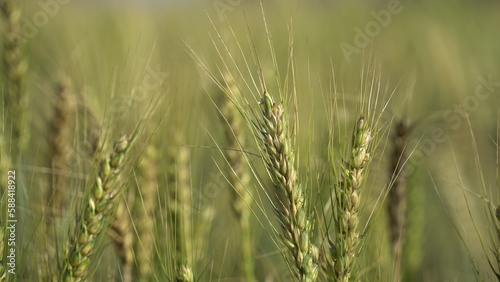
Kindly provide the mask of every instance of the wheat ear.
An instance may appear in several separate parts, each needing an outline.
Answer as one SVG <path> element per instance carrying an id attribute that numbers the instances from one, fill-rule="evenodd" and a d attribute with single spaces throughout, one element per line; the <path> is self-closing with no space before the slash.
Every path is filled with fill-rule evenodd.
<path id="1" fill-rule="evenodd" d="M 78 220 L 75 230 L 68 243 L 62 263 L 61 276 L 61 281 L 82 281 L 87 279 L 88 267 L 92 257 L 96 252 L 96 246 L 101 235 L 105 234 L 109 227 L 109 221 L 113 216 L 119 202 L 119 194 L 123 183 L 119 179 L 121 175 L 123 162 L 129 148 L 129 140 L 125 135 L 115 143 L 113 152 L 108 156 L 100 160 L 100 166 L 96 175 L 89 186 L 89 190 L 84 197 L 83 207 L 83 211 Z"/>
<path id="2" fill-rule="evenodd" d="M 27 112 L 27 98 L 23 90 L 23 80 L 27 65 L 23 56 L 23 46 L 21 32 L 20 19 L 21 15 L 20 10 L 15 7 L 15 1 L 5 0 L 0 1 L 0 12 L 3 16 L 5 28 L 4 53 L 3 60 L 5 70 L 6 78 L 5 82 L 6 88 L 4 95 L 4 105 L 8 106 L 7 110 L 7 124 L 11 124 L 12 128 L 11 143 L 12 141 L 11 159 L 14 163 L 18 162 L 24 142 L 27 138 L 26 136 L 27 132 L 24 132 L 25 123 Z"/>
<path id="3" fill-rule="evenodd" d="M 152 256 L 154 249 L 154 231 L 155 225 L 154 220 L 157 202 L 158 183 L 157 185 L 156 151 L 153 145 L 149 145 L 145 153 L 138 166 L 138 182 L 140 194 L 136 201 L 135 209 L 138 220 L 135 225 L 137 229 L 138 238 L 135 242 L 134 248 L 140 277 L 145 280 L 149 280 L 152 275 Z"/>
<path id="4" fill-rule="evenodd" d="M 121 270 L 122 281 L 127 282 L 132 281 L 132 273 L 134 260 L 133 239 L 133 228 L 131 220 L 127 210 L 126 205 L 124 198 L 123 198 L 118 206 L 115 216 L 111 225 L 110 232 L 111 237 L 113 240 L 117 249 L 118 255 L 121 260 Z"/>
<path id="5" fill-rule="evenodd" d="M 54 109 L 55 114 L 51 123 L 51 144 L 52 148 L 51 165 L 54 170 L 56 170 L 52 177 L 52 184 L 48 194 L 49 200 L 52 200 L 52 205 L 54 214 L 63 207 L 63 203 L 66 185 L 66 178 L 62 172 L 67 169 L 69 160 L 70 150 L 71 119 L 75 112 L 76 103 L 74 95 L 69 92 L 70 84 L 69 79 L 65 79 L 58 84 L 55 91 L 56 99 Z"/>
<path id="6" fill-rule="evenodd" d="M 312 229 L 312 223 L 305 196 L 307 192 L 307 187 L 298 183 L 294 149 L 288 121 L 282 104 L 277 105 L 269 94 L 265 92 L 261 102 L 262 110 L 262 117 L 258 124 L 258 129 L 261 133 L 262 151 L 268 172 L 272 179 L 277 197 L 275 207 L 283 230 L 282 240 L 290 252 L 295 269 L 294 274 L 299 281 L 313 281 L 317 279 L 318 273 L 318 267 L 313 260 Z"/>
<path id="7" fill-rule="evenodd" d="M 242 263 L 244 267 L 245 281 L 256 281 L 254 273 L 252 250 L 250 222 L 252 198 L 251 192 L 249 190 L 250 175 L 245 168 L 246 161 L 244 155 L 240 150 L 245 147 L 245 138 L 240 114 L 231 100 L 229 95 L 238 97 L 240 94 L 237 86 L 230 76 L 226 74 L 225 78 L 229 86 L 228 93 L 222 93 L 220 100 L 220 106 L 223 122 L 228 124 L 225 128 L 225 135 L 228 146 L 228 150 L 224 150 L 224 155 L 231 169 L 229 176 L 229 183 L 232 188 L 232 195 L 231 202 L 235 216 L 237 217 L 241 234 L 240 240 L 242 256 Z"/>
<path id="8" fill-rule="evenodd" d="M 403 167 L 407 160 L 407 156 L 405 151 L 408 141 L 409 128 L 405 121 L 402 120 L 396 124 L 396 129 L 392 140 L 393 146 L 392 158 L 391 159 L 390 176 L 391 182 L 389 186 L 387 205 L 391 242 L 391 246 L 394 263 L 395 275 L 395 279 L 399 281 L 400 264 L 402 247 L 404 243 L 405 229 L 407 216 L 406 189 L 406 175 L 404 174 Z"/>
<path id="9" fill-rule="evenodd" d="M 336 239 L 335 244 L 331 246 L 333 255 L 333 273 L 336 281 L 346 282 L 356 278 L 355 267 L 355 259 L 359 252 L 358 247 L 360 239 L 357 229 L 359 221 L 360 189 L 365 173 L 365 168 L 370 159 L 370 155 L 368 152 L 370 140 L 372 139 L 371 132 L 365 119 L 361 117 L 356 124 L 353 136 L 350 160 L 342 167 L 343 173 L 343 182 L 335 187 L 336 199 L 336 218 L 335 222 L 336 234 Z"/>

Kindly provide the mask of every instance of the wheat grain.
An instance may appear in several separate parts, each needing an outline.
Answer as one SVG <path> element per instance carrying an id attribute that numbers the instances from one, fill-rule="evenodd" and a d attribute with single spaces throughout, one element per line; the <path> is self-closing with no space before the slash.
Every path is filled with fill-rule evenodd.
<path id="1" fill-rule="evenodd" d="M 194 281 L 194 277 L 191 269 L 187 264 L 183 264 L 180 266 L 180 270 L 178 271 L 178 275 L 176 279 L 177 281 L 181 282 L 190 282 Z"/>
<path id="2" fill-rule="evenodd" d="M 100 166 L 97 172 L 91 183 L 90 188 L 84 199 L 84 211 L 80 216 L 73 234 L 68 242 L 63 259 L 61 273 L 61 281 L 82 281 L 86 279 L 88 274 L 88 267 L 92 257 L 95 253 L 99 237 L 108 229 L 109 221 L 117 207 L 120 190 L 122 183 L 119 178 L 122 172 L 122 164 L 129 148 L 129 139 L 124 135 L 120 140 L 115 143 L 113 152 L 108 156 L 100 160 Z"/>
<path id="3" fill-rule="evenodd" d="M 275 205 L 282 229 L 282 240 L 290 252 L 295 266 L 294 275 L 301 281 L 315 281 L 318 275 L 318 268 L 313 260 L 312 225 L 306 199 L 307 187 L 298 183 L 294 149 L 287 117 L 281 104 L 277 105 L 269 94 L 265 92 L 261 102 L 262 110 L 262 118 L 258 123 L 258 129 L 261 134 L 262 153 L 268 172 L 271 177 L 276 189 L 277 201 Z"/>

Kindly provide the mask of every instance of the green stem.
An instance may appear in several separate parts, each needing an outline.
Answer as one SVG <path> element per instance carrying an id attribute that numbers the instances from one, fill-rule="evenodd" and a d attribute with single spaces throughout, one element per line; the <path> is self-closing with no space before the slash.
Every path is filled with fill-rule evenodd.
<path id="1" fill-rule="evenodd" d="M 242 256 L 246 281 L 256 281 L 254 273 L 254 267 L 252 255 L 252 245 L 250 227 L 250 213 L 248 209 L 242 213 L 239 221 L 241 233 L 241 242 Z"/>

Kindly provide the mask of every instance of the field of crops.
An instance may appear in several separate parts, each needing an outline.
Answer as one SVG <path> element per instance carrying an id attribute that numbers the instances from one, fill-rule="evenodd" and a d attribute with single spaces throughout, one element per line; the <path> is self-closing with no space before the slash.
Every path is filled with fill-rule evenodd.
<path id="1" fill-rule="evenodd" d="M 97 1 L 41 0 L 37 2 L 0 0 L 1 32 L 0 111 L 0 281 L 496 281 L 500 279 L 500 43 L 500 5 L 494 1 L 422 1 L 400 0 L 370 1 L 263 1 L 224 0 L 172 1 Z"/>

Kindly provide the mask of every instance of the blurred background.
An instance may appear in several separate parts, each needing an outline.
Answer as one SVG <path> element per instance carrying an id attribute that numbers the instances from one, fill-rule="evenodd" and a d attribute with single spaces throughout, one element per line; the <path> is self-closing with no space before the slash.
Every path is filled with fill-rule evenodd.
<path id="1" fill-rule="evenodd" d="M 198 191 L 206 191 L 220 172 L 213 163 L 223 163 L 220 152 L 212 147 L 224 144 L 223 129 L 217 108 L 211 100 L 219 90 L 204 69 L 203 65 L 219 78 L 225 67 L 222 60 L 233 56 L 237 66 L 248 68 L 248 77 L 260 72 L 253 56 L 258 55 L 264 77 L 268 79 L 271 92 L 280 88 L 275 78 L 287 74 L 292 46 L 298 109 L 300 169 L 313 168 L 313 179 L 325 169 L 328 138 L 328 112 L 325 105 L 339 98 L 339 122 L 350 126 L 357 117 L 356 111 L 360 93 L 367 90 L 373 79 L 380 97 L 378 114 L 383 128 L 369 183 L 375 187 L 367 201 L 375 206 L 377 197 L 387 185 L 389 175 L 387 171 L 393 125 L 400 119 L 407 119 L 412 126 L 412 153 L 414 158 L 409 160 L 409 189 L 417 190 L 410 216 L 421 228 L 414 231 L 416 251 L 407 259 L 417 267 L 406 281 L 473 281 L 476 275 L 469 259 L 474 259 L 484 281 L 495 281 L 486 257 L 491 257 L 489 240 L 494 228 L 484 208 L 488 199 L 498 206 L 498 151 L 500 75 L 500 2 L 463 0 L 429 1 L 332 1 L 328 0 L 292 1 L 258 1 L 218 0 L 178 1 L 144 0 L 112 1 L 42 0 L 20 2 L 22 35 L 26 44 L 26 56 L 29 66 L 26 76 L 26 90 L 30 99 L 29 111 L 32 118 L 28 153 L 23 162 L 30 167 L 43 167 L 44 155 L 48 147 L 47 122 L 52 116 L 53 86 L 62 76 L 71 78 L 74 93 L 92 109 L 99 120 L 115 115 L 119 122 L 109 126 L 115 131 L 124 131 L 140 119 L 152 96 L 162 95 L 158 118 L 164 122 L 151 124 L 151 131 L 158 130 L 158 143 L 165 149 L 175 145 L 190 148 L 191 185 Z M 200 261 L 195 269 L 201 280 L 244 281 L 238 278 L 238 249 L 234 219 L 228 218 L 224 211 L 230 209 L 228 190 L 210 194 L 206 201 L 215 211 L 209 235 L 201 244 Z M 255 257 L 258 281 L 287 281 L 281 274 L 287 268 L 266 231 L 267 223 L 259 224 L 260 213 L 252 221 L 256 246 Z M 378 246 L 364 260 L 359 279 L 387 281 L 391 266 L 386 266 L 389 254 L 383 207 L 366 244 Z M 171 142 L 172 130 L 182 132 L 182 141 Z M 27 214 L 36 219 L 36 206 L 26 205 Z M 34 170 L 33 183 L 45 177 Z M 256 146 L 250 142 L 248 151 L 257 152 Z M 341 143 L 348 141 L 348 137 L 339 137 Z M 277 55 L 275 66 L 271 50 Z M 138 96 L 137 86 L 144 86 Z"/>

